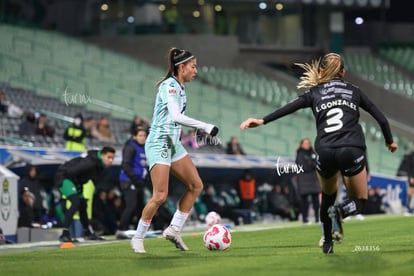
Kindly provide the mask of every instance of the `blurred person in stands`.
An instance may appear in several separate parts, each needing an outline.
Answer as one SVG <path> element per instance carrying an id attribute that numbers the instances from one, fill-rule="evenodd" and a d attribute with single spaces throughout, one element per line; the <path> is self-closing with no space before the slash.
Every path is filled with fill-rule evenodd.
<path id="1" fill-rule="evenodd" d="M 130 238 L 125 233 L 129 228 L 132 219 L 135 214 L 141 214 L 144 207 L 144 186 L 148 173 L 148 168 L 145 152 L 145 143 L 147 136 L 147 129 L 137 126 L 131 131 L 131 137 L 125 144 L 123 148 L 122 155 L 121 171 L 119 177 L 120 186 L 123 196 L 125 204 L 125 208 L 122 214 L 119 226 L 115 236 L 119 239 L 125 239 Z"/>
<path id="2" fill-rule="evenodd" d="M 232 136 L 227 144 L 226 152 L 227 154 L 238 155 L 245 155 L 245 153 L 242 148 L 239 142 L 238 141 L 237 137 L 233 136 Z"/>
<path id="3" fill-rule="evenodd" d="M 386 194 L 381 194 L 381 190 L 380 187 L 370 187 L 368 190 L 368 198 L 366 204 L 365 211 L 364 209 L 364 214 L 377 214 L 386 213 L 383 209 L 383 199 L 385 195 Z"/>
<path id="4" fill-rule="evenodd" d="M 240 200 L 240 206 L 242 209 L 253 210 L 254 205 L 254 201 L 256 197 L 256 179 L 254 178 L 249 170 L 246 170 L 243 175 L 238 181 Z"/>
<path id="5" fill-rule="evenodd" d="M 115 149 L 106 146 L 99 150 L 89 150 L 86 157 L 76 157 L 66 162 L 59 167 L 55 175 L 55 185 L 59 190 L 62 197 L 64 196 L 71 204 L 69 209 L 65 212 L 64 216 L 63 229 L 62 234 L 59 239 L 62 242 L 71 242 L 73 241 L 69 231 L 69 228 L 72 222 L 74 213 L 79 210 L 80 219 L 84 232 L 84 238 L 89 239 L 98 240 L 103 238 L 96 236 L 90 224 L 87 213 L 87 204 L 83 194 L 83 186 L 90 181 L 96 183 L 96 179 L 103 173 L 104 169 L 112 165 L 115 154 Z"/>
<path id="6" fill-rule="evenodd" d="M 183 251 L 189 250 L 181 238 L 181 231 L 197 198 L 203 189 L 203 183 L 195 166 L 180 140 L 182 125 L 202 129 L 214 137 L 218 132 L 218 128 L 211 124 L 196 120 L 184 115 L 187 105 L 186 94 L 184 83 L 193 81 L 197 73 L 197 60 L 190 52 L 172 47 L 168 54 L 168 73 L 157 83 L 158 91 L 156 97 L 152 121 L 149 134 L 145 146 L 145 150 L 148 162 L 153 190 L 152 196 L 145 206 L 138 224 L 136 233 L 131 240 L 131 245 L 135 253 L 145 253 L 144 238 L 158 209 L 167 200 L 170 172 L 186 185 L 186 190 L 179 201 L 169 227 L 164 230 L 163 236 L 177 247 Z"/>
<path id="7" fill-rule="evenodd" d="M 83 127 L 85 130 L 85 137 L 89 139 L 96 139 L 100 140 L 101 138 L 101 136 L 97 129 L 95 117 L 91 116 L 89 116 L 84 120 Z"/>
<path id="8" fill-rule="evenodd" d="M 84 128 L 83 123 L 83 118 L 82 114 L 77 114 L 74 118 L 72 125 L 68 126 L 65 130 L 63 137 L 66 142 L 66 144 L 65 148 L 68 150 L 77 151 L 84 151 L 86 147 L 86 139 L 85 139 L 87 134 L 85 129 Z"/>
<path id="9" fill-rule="evenodd" d="M 20 193 L 19 206 L 19 210 L 18 227 L 29 227 L 29 228 L 33 227 L 34 219 L 34 206 L 36 199 L 34 195 L 29 189 L 28 187 L 23 187 Z"/>
<path id="10" fill-rule="evenodd" d="M 54 135 L 55 130 L 54 129 L 48 122 L 48 118 L 46 114 L 42 113 L 41 113 L 38 118 L 36 122 L 35 133 L 37 135 L 45 137 L 53 137 Z"/>
<path id="11" fill-rule="evenodd" d="M 407 155 L 407 173 L 408 181 L 407 200 L 407 209 L 408 213 L 413 213 L 414 210 L 411 207 L 411 203 L 414 192 L 414 143 L 412 147 L 412 151 L 408 154 Z"/>
<path id="12" fill-rule="evenodd" d="M 20 123 L 19 128 L 19 135 L 22 137 L 35 135 L 36 124 L 36 120 L 35 115 L 33 112 L 29 111 L 30 112 L 27 112 L 25 117 L 24 120 Z"/>
<path id="13" fill-rule="evenodd" d="M 24 189 L 28 189 L 34 195 L 35 199 L 33 206 L 33 222 L 41 223 L 42 219 L 42 216 L 46 214 L 47 210 L 47 194 L 45 188 L 40 181 L 38 177 L 38 171 L 36 166 L 29 164 L 25 167 L 25 172 L 21 179 L 19 183 L 20 190 L 22 193 Z"/>
<path id="14" fill-rule="evenodd" d="M 7 97 L 5 92 L 4 91 L 0 91 L 0 113 L 1 113 L 6 116 L 14 118 L 19 118 L 23 116 L 24 112 L 21 108 L 7 100 Z"/>
<path id="15" fill-rule="evenodd" d="M 323 225 L 323 231 L 324 239 L 322 249 L 325 254 L 333 254 L 333 241 L 342 242 L 343 236 L 342 218 L 363 212 L 364 206 L 368 196 L 367 192 L 366 151 L 365 138 L 361 127 L 358 122 L 360 115 L 360 108 L 368 112 L 380 125 L 385 141 L 386 148 L 391 152 L 395 152 L 399 146 L 394 141 L 388 121 L 384 115 L 359 88 L 350 83 L 343 80 L 345 73 L 344 61 L 340 55 L 335 53 L 330 53 L 310 63 L 295 64 L 305 70 L 297 87 L 308 89 L 293 101 L 277 109 L 261 119 L 249 118 L 241 123 L 240 128 L 245 129 L 257 127 L 266 124 L 303 108 L 312 108 L 316 121 L 317 136 L 315 142 L 315 150 L 317 154 L 317 164 L 318 178 L 322 188 L 322 200 L 320 210 L 320 218 Z M 343 175 L 348 197 L 345 201 L 335 205 L 339 172 Z"/>
<path id="16" fill-rule="evenodd" d="M 273 188 L 273 190 L 268 193 L 267 198 L 268 203 L 269 207 L 269 212 L 274 215 L 278 215 L 283 219 L 288 219 L 291 221 L 295 220 L 296 216 L 295 212 L 293 207 L 289 201 L 288 197 L 283 191 L 283 190 L 282 186 L 278 183 L 276 183 Z"/>
<path id="17" fill-rule="evenodd" d="M 129 128 L 130 133 L 132 132 L 138 127 L 142 128 L 147 130 L 149 127 L 149 125 L 147 121 L 143 119 L 139 116 L 135 116 L 132 122 L 131 121 L 130 130 Z"/>
<path id="18" fill-rule="evenodd" d="M 114 142 L 116 141 L 114 136 L 110 128 L 109 121 L 107 116 L 101 116 L 97 123 L 97 130 L 100 135 L 99 138 L 99 140 L 103 141 Z"/>
<path id="19" fill-rule="evenodd" d="M 185 145 L 189 146 L 194 149 L 200 148 L 197 142 L 196 131 L 193 129 L 189 129 L 191 130 L 188 130 L 187 134 L 182 133 L 181 142 L 182 140 L 183 145 Z"/>
<path id="20" fill-rule="evenodd" d="M 319 197 L 321 190 L 318 180 L 316 170 L 316 154 L 314 151 L 309 138 L 305 138 L 300 141 L 300 143 L 296 153 L 296 165 L 300 166 L 304 170 L 296 176 L 297 184 L 297 188 L 301 198 L 301 204 L 302 222 L 305 224 L 309 224 L 310 222 L 308 218 L 309 208 L 309 199 L 311 200 L 315 217 L 315 222 L 318 223 L 319 221 Z"/>

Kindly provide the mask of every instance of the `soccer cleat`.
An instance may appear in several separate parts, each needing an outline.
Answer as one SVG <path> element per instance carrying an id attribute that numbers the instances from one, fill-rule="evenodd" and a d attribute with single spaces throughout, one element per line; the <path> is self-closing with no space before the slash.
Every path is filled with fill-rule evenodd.
<path id="1" fill-rule="evenodd" d="M 322 247 L 323 253 L 328 254 L 333 254 L 334 252 L 333 247 L 333 243 L 332 241 L 328 242 L 330 241 L 324 241 Z"/>
<path id="2" fill-rule="evenodd" d="M 332 236 L 333 240 L 339 243 L 341 243 L 343 239 L 344 234 L 343 233 L 342 222 L 342 218 L 340 214 L 340 212 L 336 206 L 332 206 L 328 208 L 328 214 L 331 219 L 332 223 Z"/>
<path id="3" fill-rule="evenodd" d="M 130 242 L 132 248 L 135 253 L 146 253 L 144 246 L 144 239 L 136 237 L 133 237 Z"/>
<path id="4" fill-rule="evenodd" d="M 179 231 L 176 231 L 170 226 L 163 231 L 163 237 L 172 242 L 175 246 L 183 251 L 185 251 L 189 250 L 187 246 L 185 244 L 182 239 Z"/>

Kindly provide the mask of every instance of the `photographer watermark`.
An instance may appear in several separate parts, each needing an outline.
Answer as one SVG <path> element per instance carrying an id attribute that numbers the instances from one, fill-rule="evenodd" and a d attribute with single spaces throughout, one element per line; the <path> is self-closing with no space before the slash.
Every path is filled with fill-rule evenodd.
<path id="1" fill-rule="evenodd" d="M 71 92 L 67 89 L 69 88 L 67 86 L 62 96 L 67 107 L 68 106 L 72 104 L 79 105 L 85 105 L 91 103 L 92 103 L 92 99 L 90 96 L 83 93 L 77 93 Z"/>
<path id="2" fill-rule="evenodd" d="M 355 245 L 353 250 L 351 251 L 354 252 L 379 252 L 380 250 L 380 246 L 378 245 Z"/>
<path id="3" fill-rule="evenodd" d="M 210 145 L 215 146 L 221 145 L 221 141 L 219 137 L 217 136 L 212 136 L 208 134 L 201 130 L 197 129 L 196 130 L 193 139 L 194 139 L 193 142 L 199 147 L 206 145 Z"/>
<path id="4" fill-rule="evenodd" d="M 298 164 L 294 163 L 290 163 L 284 162 L 283 164 L 280 160 L 280 157 L 277 158 L 276 167 L 277 173 L 280 177 L 283 174 L 299 174 L 304 172 L 303 165 Z"/>

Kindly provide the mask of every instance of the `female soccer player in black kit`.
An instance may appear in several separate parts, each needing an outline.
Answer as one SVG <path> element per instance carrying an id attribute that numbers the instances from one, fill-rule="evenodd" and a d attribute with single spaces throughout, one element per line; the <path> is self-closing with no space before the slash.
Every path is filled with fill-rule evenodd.
<path id="1" fill-rule="evenodd" d="M 269 114 L 261 119 L 250 118 L 241 123 L 240 128 L 245 129 L 263 125 L 306 107 L 312 108 L 316 120 L 317 136 L 315 142 L 315 148 L 317 155 L 317 164 L 318 178 L 322 188 L 322 200 L 320 210 L 320 218 L 323 225 L 324 239 L 322 249 L 325 254 L 333 254 L 333 241 L 341 242 L 343 237 L 342 219 L 350 215 L 361 213 L 367 198 L 366 148 L 364 135 L 361 127 L 358 122 L 359 118 L 359 108 L 363 109 L 373 116 L 380 126 L 385 140 L 386 146 L 390 152 L 395 152 L 398 146 L 393 140 L 389 124 L 382 112 L 355 86 L 342 80 L 345 74 L 344 63 L 340 55 L 333 53 L 329 53 L 322 58 L 309 64 L 296 64 L 305 70 L 297 87 L 309 89 L 295 100 Z M 342 174 L 347 191 L 348 199 L 342 203 L 334 205 L 337 192 L 337 183 L 339 172 Z"/>

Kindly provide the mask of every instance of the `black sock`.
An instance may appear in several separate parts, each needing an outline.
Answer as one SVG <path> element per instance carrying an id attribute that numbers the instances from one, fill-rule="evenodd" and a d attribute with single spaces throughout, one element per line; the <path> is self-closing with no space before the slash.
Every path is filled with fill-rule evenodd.
<path id="1" fill-rule="evenodd" d="M 337 193 L 336 191 L 333 195 L 328 195 L 322 192 L 322 197 L 320 209 L 320 219 L 323 225 L 323 229 L 325 240 L 326 241 L 332 240 L 332 234 L 331 236 L 332 228 L 332 223 L 330 218 L 328 215 L 328 208 L 333 205 L 334 205 L 336 199 Z"/>
<path id="2" fill-rule="evenodd" d="M 366 201 L 366 199 L 348 199 L 342 203 L 338 204 L 339 209 L 341 213 L 342 218 L 345 218 L 351 215 L 354 215 L 362 213 L 364 209 Z"/>

